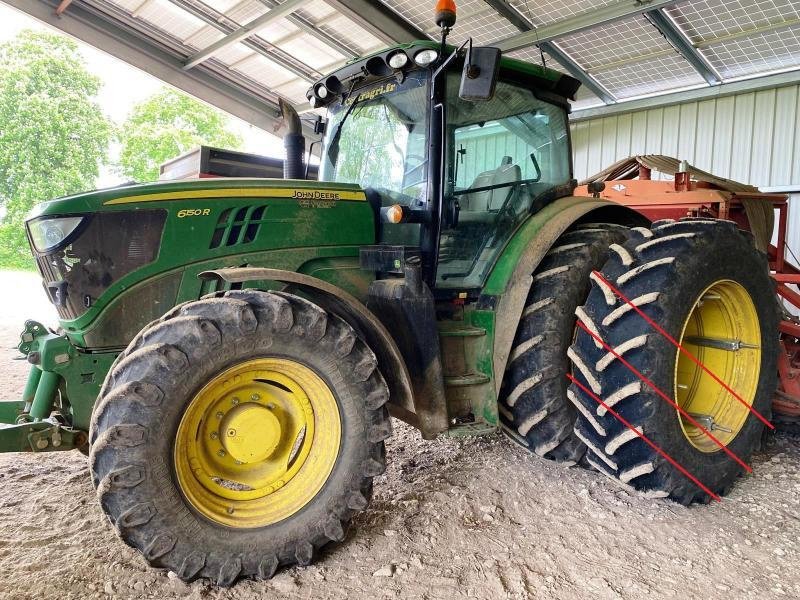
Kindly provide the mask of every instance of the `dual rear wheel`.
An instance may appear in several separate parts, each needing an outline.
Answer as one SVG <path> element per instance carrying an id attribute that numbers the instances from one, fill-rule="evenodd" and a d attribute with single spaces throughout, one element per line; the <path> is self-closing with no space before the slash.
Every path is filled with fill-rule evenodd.
<path id="1" fill-rule="evenodd" d="M 584 226 L 564 235 L 536 272 L 526 314 L 560 323 L 559 344 L 544 345 L 544 339 L 532 349 L 530 329 L 523 316 L 501 401 L 504 423 L 512 438 L 547 458 L 591 466 L 627 488 L 685 503 L 708 501 L 711 497 L 639 436 L 645 436 L 716 494 L 726 494 L 744 468 L 732 455 L 747 463 L 758 445 L 770 407 L 776 383 L 777 339 L 776 303 L 765 258 L 732 222 L 704 219 L 656 222 L 651 229 L 635 228 L 608 246 L 608 252 L 590 253 L 591 240 L 580 255 L 572 247 L 576 239 L 601 226 Z M 572 271 L 587 273 L 582 297 L 555 291 L 564 287 L 547 283 Z M 687 351 L 683 353 L 615 293 L 613 286 Z M 524 394 L 515 394 L 514 383 L 527 381 Z M 578 319 L 613 351 L 578 326 Z M 667 402 L 655 388 L 673 400 L 681 410 Z M 569 384 L 567 373 L 577 379 L 578 384 Z M 588 275 L 595 268 L 603 278 Z M 546 304 L 541 297 L 548 294 L 553 300 Z"/>

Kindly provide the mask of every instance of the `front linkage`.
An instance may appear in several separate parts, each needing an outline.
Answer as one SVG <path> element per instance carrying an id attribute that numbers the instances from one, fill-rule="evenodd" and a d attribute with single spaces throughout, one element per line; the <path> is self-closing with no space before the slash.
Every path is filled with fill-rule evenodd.
<path id="1" fill-rule="evenodd" d="M 117 353 L 90 354 L 79 351 L 66 336 L 53 333 L 40 323 L 29 320 L 25 324 L 18 349 L 32 366 L 21 400 L 0 401 L 0 452 L 42 452 L 81 449 L 86 446 L 88 425 L 94 398 L 102 380 L 97 381 L 98 375 L 106 372 Z M 90 402 L 82 402 L 85 396 Z"/>

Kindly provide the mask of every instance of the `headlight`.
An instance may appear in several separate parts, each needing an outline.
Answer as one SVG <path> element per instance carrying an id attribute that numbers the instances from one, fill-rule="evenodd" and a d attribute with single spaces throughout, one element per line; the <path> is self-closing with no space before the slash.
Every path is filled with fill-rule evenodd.
<path id="1" fill-rule="evenodd" d="M 32 242 L 36 251 L 43 253 L 53 249 L 61 244 L 74 232 L 84 219 L 84 217 L 72 217 L 54 218 L 44 217 L 32 221 L 28 223 L 28 228 Z"/>
<path id="2" fill-rule="evenodd" d="M 323 100 L 327 98 L 329 94 L 328 90 L 325 86 L 324 84 L 319 84 L 316 88 L 315 90 L 317 97 Z"/>
<path id="3" fill-rule="evenodd" d="M 395 69 L 400 69 L 405 67 L 408 62 L 408 57 L 404 51 L 398 51 L 390 56 L 387 61 L 390 66 Z"/>
<path id="4" fill-rule="evenodd" d="M 414 55 L 414 61 L 417 65 L 421 67 L 425 67 L 431 64 L 436 61 L 439 55 L 437 51 L 432 49 L 426 49 L 420 51 Z"/>

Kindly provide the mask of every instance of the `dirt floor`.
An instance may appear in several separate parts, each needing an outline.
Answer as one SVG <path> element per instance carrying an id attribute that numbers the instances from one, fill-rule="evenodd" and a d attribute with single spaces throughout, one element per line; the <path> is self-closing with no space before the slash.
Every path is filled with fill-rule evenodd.
<path id="1" fill-rule="evenodd" d="M 564 469 L 529 455 L 499 437 L 423 442 L 412 429 L 399 424 L 389 445 L 390 469 L 376 481 L 376 495 L 369 509 L 356 520 L 345 542 L 333 548 L 315 566 L 285 570 L 268 582 L 244 581 L 231 590 L 216 589 L 203 581 L 187 586 L 167 573 L 149 569 L 137 553 L 119 541 L 97 505 L 87 472 L 86 460 L 80 453 L 0 455 L 0 598 L 191 598 L 195 599 L 316 598 L 486 598 L 601 599 L 676 598 L 799 598 L 800 590 L 800 440 L 785 434 L 774 435 L 753 462 L 754 475 L 743 478 L 724 502 L 686 508 L 667 501 L 652 501 L 631 495 L 598 475 L 578 468 Z M 37 279 L 31 275 L 0 273 L 0 289 L 7 291 L 0 307 L 0 348 L 13 347 L 25 316 L 52 319 Z M 15 351 L 2 350 L 0 372 L 7 396 L 21 393 L 27 363 L 12 361 Z"/>

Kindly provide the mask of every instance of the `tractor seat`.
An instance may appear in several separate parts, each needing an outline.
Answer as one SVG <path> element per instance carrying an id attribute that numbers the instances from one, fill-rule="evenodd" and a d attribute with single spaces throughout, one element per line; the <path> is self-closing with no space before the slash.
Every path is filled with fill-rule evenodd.
<path id="1" fill-rule="evenodd" d="M 497 211 L 501 209 L 511 190 L 510 185 L 494 189 L 463 194 L 459 200 L 460 206 L 459 221 L 466 223 L 482 222 L 487 223 L 492 222 Z M 521 180 L 521 168 L 513 163 L 512 157 L 506 155 L 502 160 L 498 168 L 482 173 L 476 177 L 469 189 L 477 189 L 497 185 L 516 182 Z"/>

